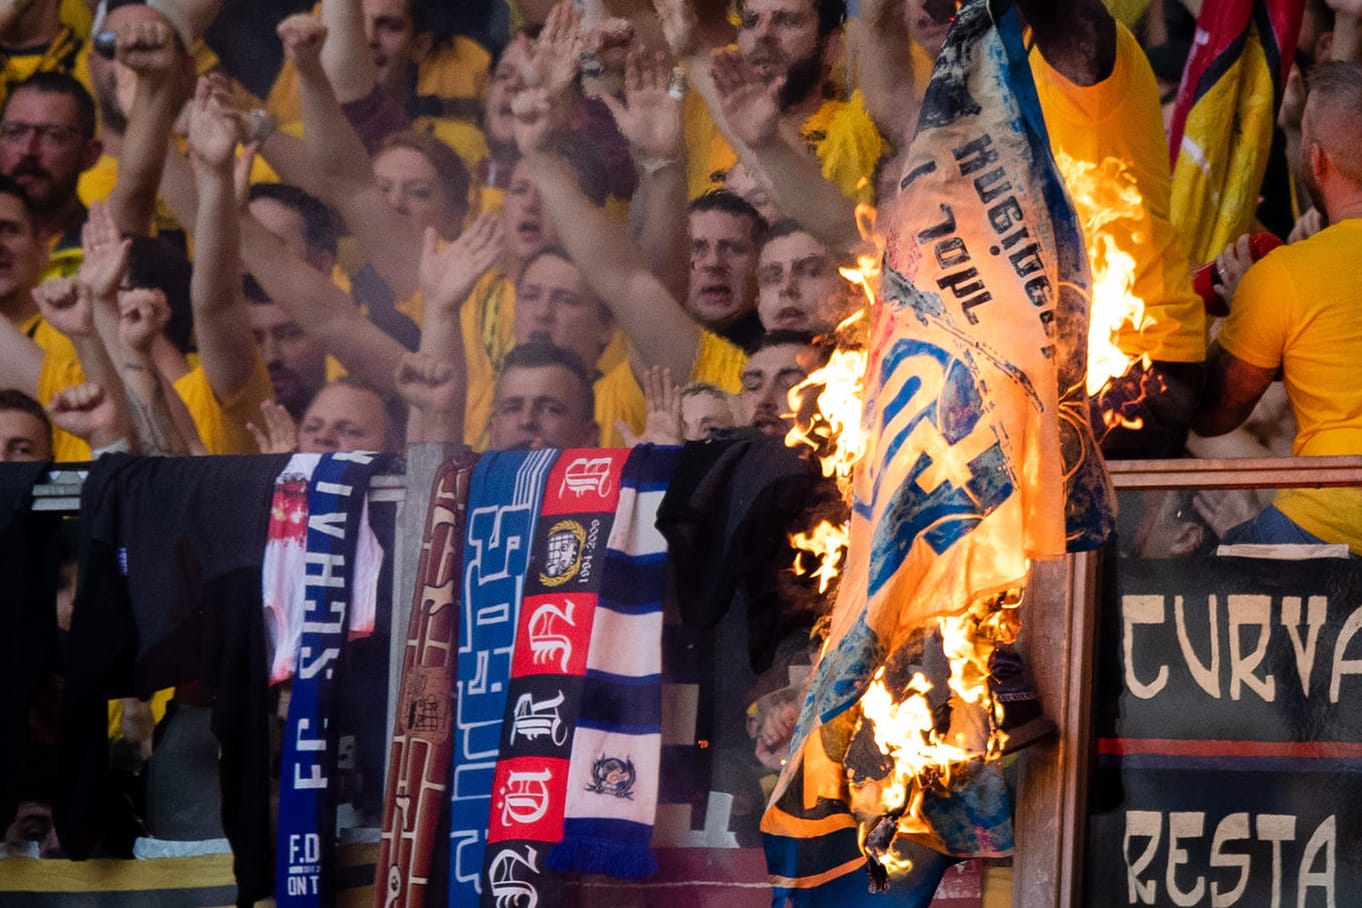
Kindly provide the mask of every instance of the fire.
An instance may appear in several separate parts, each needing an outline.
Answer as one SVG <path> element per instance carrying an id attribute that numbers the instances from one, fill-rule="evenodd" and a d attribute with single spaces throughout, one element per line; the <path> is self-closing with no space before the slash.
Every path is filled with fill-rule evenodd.
<path id="1" fill-rule="evenodd" d="M 1152 324 L 1142 300 L 1132 292 L 1135 280 L 1135 260 L 1128 250 L 1121 248 L 1118 237 L 1137 244 L 1145 239 L 1139 228 L 1144 223 L 1143 199 L 1127 166 L 1120 159 L 1108 157 L 1099 165 L 1074 160 L 1061 152 L 1056 159 L 1075 207 L 1087 248 L 1093 283 L 1092 287 L 1088 344 L 1087 389 L 1089 395 L 1096 396 L 1109 382 L 1125 374 L 1136 361 L 1117 347 L 1116 338 L 1122 330 L 1142 331 Z M 1104 414 L 1109 423 L 1122 421 L 1116 414 Z M 1117 222 L 1124 222 L 1122 229 L 1112 229 Z"/>
<path id="2" fill-rule="evenodd" d="M 832 581 L 840 574 L 840 565 L 848 544 L 848 526 L 845 522 L 837 525 L 824 520 L 810 533 L 802 533 L 791 536 L 791 541 L 799 552 L 815 555 L 819 561 L 819 566 L 810 574 L 819 581 L 819 594 L 827 593 Z M 802 576 L 808 573 L 803 564 L 801 554 L 797 554 L 794 569 L 796 574 Z"/>

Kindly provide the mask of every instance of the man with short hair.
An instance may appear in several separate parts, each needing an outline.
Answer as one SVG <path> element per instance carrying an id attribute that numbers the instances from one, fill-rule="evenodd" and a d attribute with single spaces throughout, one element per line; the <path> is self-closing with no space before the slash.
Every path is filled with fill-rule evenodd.
<path id="1" fill-rule="evenodd" d="M 807 332 L 778 330 L 766 334 L 744 364 L 741 375 L 742 389 L 739 396 L 743 423 L 767 435 L 784 436 L 794 423 L 790 415 L 789 391 L 807 378 L 826 358 L 814 343 L 814 337 Z"/>
<path id="2" fill-rule="evenodd" d="M 80 176 L 98 162 L 104 147 L 97 137 L 94 100 L 82 84 L 73 77 L 57 72 L 40 72 L 11 87 L 0 115 L 0 173 L 17 181 L 26 191 L 34 211 L 36 228 L 58 254 L 68 250 L 80 250 L 80 230 L 87 212 L 77 192 Z M 76 257 L 71 273 L 80 265 Z"/>
<path id="3" fill-rule="evenodd" d="M 300 420 L 316 394 L 327 384 L 327 352 L 285 309 L 269 298 L 256 280 L 248 276 L 245 283 L 249 317 L 257 346 L 269 372 L 275 398 L 295 420 Z M 335 263 L 337 250 L 337 228 L 329 208 L 302 190 L 283 183 L 258 183 L 251 187 L 248 208 L 252 217 L 277 238 L 284 249 L 322 274 L 329 275 Z"/>
<path id="4" fill-rule="evenodd" d="M 768 331 L 804 331 L 819 334 L 831 331 L 848 315 L 858 301 L 852 296 L 851 285 L 839 274 L 838 263 L 826 246 L 795 222 L 787 219 L 773 225 L 762 241 L 757 264 L 757 310 L 761 325 Z"/>
<path id="5" fill-rule="evenodd" d="M 1280 370 L 1298 427 L 1292 451 L 1295 456 L 1362 454 L 1362 317 L 1362 273 L 1356 266 L 1356 252 L 1362 245 L 1362 63 L 1333 62 L 1320 65 L 1312 76 L 1302 121 L 1302 159 L 1305 185 L 1329 226 L 1310 238 L 1275 250 L 1250 267 L 1246 250 L 1224 261 L 1231 266 L 1225 282 L 1235 284 L 1230 312 L 1208 354 L 1208 379 L 1191 427 L 1201 435 L 1221 435 L 1242 424 Z M 1362 556 L 1362 489 L 1290 489 L 1279 492 L 1273 504 L 1253 520 L 1228 531 L 1221 540 L 1228 543 L 1346 543 L 1355 557 Z"/>
<path id="6" fill-rule="evenodd" d="M 766 224 L 754 207 L 728 191 L 714 191 L 695 199 L 689 206 L 690 264 L 686 308 L 701 325 L 746 348 L 760 336 L 762 328 L 756 313 L 756 277 L 757 249 L 765 234 Z"/>
<path id="7" fill-rule="evenodd" d="M 17 389 L 0 389 L 0 463 L 48 460 L 52 454 L 52 424 L 42 405 L 28 395 Z"/>
<path id="8" fill-rule="evenodd" d="M 570 352 L 550 344 L 530 343 L 517 346 L 507 354 L 496 387 L 493 409 L 488 428 L 491 450 L 534 450 L 549 448 L 594 447 L 599 441 L 599 428 L 593 416 L 595 405 L 592 383 L 580 360 Z"/>

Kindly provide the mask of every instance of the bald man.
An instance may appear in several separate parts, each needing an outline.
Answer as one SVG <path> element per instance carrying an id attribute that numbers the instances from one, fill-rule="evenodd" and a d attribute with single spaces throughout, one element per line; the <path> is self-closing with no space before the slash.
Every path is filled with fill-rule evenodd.
<path id="1" fill-rule="evenodd" d="M 1362 64 L 1337 62 L 1321 65 L 1313 72 L 1302 124 L 1302 166 L 1305 184 L 1328 226 L 1312 237 L 1274 251 L 1244 271 L 1231 298 L 1230 313 L 1209 353 L 1207 385 L 1192 425 L 1202 435 L 1221 435 L 1242 424 L 1280 370 L 1297 423 L 1293 455 L 1362 455 L 1362 272 L 1356 265 L 1357 250 L 1362 249 Z M 1347 543 L 1354 557 L 1362 556 L 1362 489 L 1294 490 L 1280 491 L 1274 503 L 1254 520 L 1228 531 L 1222 540 L 1231 543 Z M 1248 264 L 1246 255 L 1229 257 L 1232 271 Z"/>

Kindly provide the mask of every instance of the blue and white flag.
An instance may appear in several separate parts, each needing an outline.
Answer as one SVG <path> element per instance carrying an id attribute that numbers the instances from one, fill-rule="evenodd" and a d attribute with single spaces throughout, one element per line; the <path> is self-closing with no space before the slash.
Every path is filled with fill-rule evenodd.
<path id="1" fill-rule="evenodd" d="M 995 20 L 983 0 L 963 6 L 935 66 L 896 198 L 880 208 L 887 249 L 871 324 L 863 422 L 869 447 L 856 472 L 848 558 L 825 645 L 815 668 L 786 766 L 763 821 L 777 897 L 814 905 L 832 888 L 850 894 L 845 877 L 863 864 L 849 845 L 862 841 L 876 818 L 857 802 L 855 740 L 863 697 L 876 670 L 889 665 L 886 684 L 896 701 L 906 698 L 907 665 L 925 665 L 934 619 L 958 615 L 1026 584 L 1032 560 L 1099 543 L 1111 527 L 1110 487 L 1089 428 L 1083 383 L 1089 279 L 1081 235 L 1048 145 L 1014 9 Z M 1007 853 L 1011 847 L 1010 805 L 1000 779 L 983 760 L 991 718 L 983 708 L 957 702 L 941 684 L 937 687 L 953 733 L 969 708 L 982 711 L 964 748 L 978 754 L 977 767 L 956 774 L 949 797 L 924 805 L 926 823 L 898 826 L 903 843 L 961 856 Z M 904 895 L 911 904 L 927 904 L 942 866 L 924 850 Z"/>

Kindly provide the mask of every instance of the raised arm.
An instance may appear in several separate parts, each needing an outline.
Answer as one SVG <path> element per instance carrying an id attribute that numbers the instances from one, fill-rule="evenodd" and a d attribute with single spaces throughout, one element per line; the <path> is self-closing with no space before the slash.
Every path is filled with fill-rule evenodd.
<path id="1" fill-rule="evenodd" d="M 1091 86 L 1103 81 L 1112 73 L 1116 61 L 1117 33 L 1115 20 L 1100 0 L 1017 0 L 1017 6 L 1031 29 L 1035 44 L 1048 64 L 1071 81 L 1081 86 Z"/>
<path id="2" fill-rule="evenodd" d="M 904 14 L 905 0 L 866 0 L 861 6 L 858 25 L 855 32 L 858 85 L 865 100 L 866 109 L 883 136 L 888 137 L 898 149 L 906 148 L 916 124 L 918 108 L 911 55 L 912 40 Z"/>
<path id="3" fill-rule="evenodd" d="M 89 291 L 94 307 L 94 323 L 104 347 L 117 367 L 120 384 L 104 389 L 125 400 L 133 438 L 140 453 L 155 455 L 183 455 L 191 450 L 181 423 L 177 423 L 171 405 L 173 392 L 160 374 L 150 353 L 151 343 L 169 318 L 169 308 L 163 293 L 149 288 L 127 292 L 121 300 L 119 291 L 127 267 L 130 242 L 121 236 L 106 205 L 97 202 L 91 209 L 82 231 L 82 263 L 79 280 Z M 193 436 L 192 423 L 187 434 Z"/>
<path id="4" fill-rule="evenodd" d="M 321 0 L 321 21 L 326 29 L 327 38 L 320 59 L 326 75 L 340 104 L 366 98 L 378 83 L 378 73 L 364 29 L 363 10 L 361 0 Z"/>
<path id="5" fill-rule="evenodd" d="M 101 386 L 108 397 L 113 410 L 109 424 L 100 427 L 99 437 L 88 438 L 93 447 L 105 446 L 121 438 L 130 438 L 131 424 L 120 377 L 96 329 L 94 315 L 95 307 L 91 288 L 82 281 L 69 278 L 52 278 L 34 292 L 34 298 L 48 323 L 69 337 L 76 352 L 87 381 Z"/>
<path id="6" fill-rule="evenodd" d="M 833 249 L 848 249 L 860 241 L 855 214 L 855 201 L 843 194 L 838 186 L 824 178 L 819 162 L 793 130 L 781 124 L 779 94 L 783 81 L 779 79 L 768 85 L 759 80 L 735 49 L 720 49 L 711 55 L 711 70 L 722 115 L 741 143 L 736 149 L 741 157 L 764 172 L 771 185 L 778 207 L 796 220 L 823 243 Z"/>
<path id="7" fill-rule="evenodd" d="M 326 26 L 311 16 L 299 13 L 284 20 L 277 30 L 297 73 L 307 155 L 315 170 L 315 186 L 323 190 L 320 197 L 337 209 L 365 250 L 378 273 L 399 300 L 416 292 L 421 238 L 414 225 L 392 208 L 387 202 L 373 172 L 372 162 L 360 139 L 344 115 L 321 62 L 321 52 L 327 40 Z"/>
<path id="8" fill-rule="evenodd" d="M 526 89 L 515 99 L 516 137 L 522 153 L 530 163 L 546 210 L 553 219 L 569 256 L 624 329 L 642 363 L 671 369 L 673 375 L 690 375 L 700 340 L 700 329 L 653 273 L 624 228 L 612 222 L 580 189 L 575 172 L 561 155 L 552 149 L 551 104 L 541 89 Z"/>
<path id="9" fill-rule="evenodd" d="M 411 407 L 406 438 L 411 443 L 432 441 L 462 443 L 467 390 L 467 373 L 460 310 L 480 276 L 500 258 L 504 250 L 504 239 L 498 217 L 484 213 L 458 239 L 441 250 L 434 229 L 425 232 L 421 259 L 420 280 L 425 302 L 425 315 L 419 354 L 404 356 L 396 379 L 397 391 Z"/>
<path id="10" fill-rule="evenodd" d="M 631 215 L 637 226 L 638 245 L 650 267 L 676 299 L 685 298 L 690 278 L 689 241 L 687 210 L 686 162 L 681 95 L 671 90 L 672 69 L 663 55 L 630 51 L 626 65 L 623 102 L 609 95 L 601 96 L 623 136 L 628 140 L 639 177 Z"/>
<path id="11" fill-rule="evenodd" d="M 193 62 L 181 47 L 171 26 L 163 20 L 137 23 L 118 35 L 117 59 L 137 74 L 136 87 L 121 148 L 117 181 L 108 199 L 111 212 L 120 230 L 126 234 L 144 235 L 149 232 L 155 211 L 156 197 L 171 129 L 185 95 L 183 82 Z"/>

